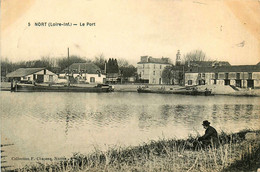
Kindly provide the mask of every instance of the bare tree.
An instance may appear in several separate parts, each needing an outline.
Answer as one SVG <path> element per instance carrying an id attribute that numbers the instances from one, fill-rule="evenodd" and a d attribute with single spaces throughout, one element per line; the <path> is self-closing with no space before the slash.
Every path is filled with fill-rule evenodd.
<path id="1" fill-rule="evenodd" d="M 129 62 L 125 59 L 118 59 L 118 61 L 117 62 L 119 67 L 128 67 L 129 66 Z"/>
<path id="2" fill-rule="evenodd" d="M 192 61 L 206 61 L 207 59 L 206 54 L 201 50 L 196 50 L 192 51 L 184 55 L 184 58 L 185 62 Z"/>

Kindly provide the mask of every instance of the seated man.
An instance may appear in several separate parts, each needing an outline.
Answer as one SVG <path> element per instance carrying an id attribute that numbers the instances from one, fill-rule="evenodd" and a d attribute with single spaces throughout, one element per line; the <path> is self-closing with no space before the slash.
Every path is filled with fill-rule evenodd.
<path id="1" fill-rule="evenodd" d="M 214 128 L 210 126 L 210 122 L 206 120 L 204 120 L 202 126 L 203 124 L 203 126 L 206 130 L 204 135 L 203 136 L 198 138 L 198 141 L 201 141 L 204 147 L 212 146 L 214 147 L 218 147 L 219 145 L 218 134 L 215 128 Z"/>

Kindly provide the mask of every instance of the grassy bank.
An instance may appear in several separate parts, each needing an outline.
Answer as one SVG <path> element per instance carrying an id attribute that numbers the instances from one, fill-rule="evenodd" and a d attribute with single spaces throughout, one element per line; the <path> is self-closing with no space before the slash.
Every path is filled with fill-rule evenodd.
<path id="1" fill-rule="evenodd" d="M 157 141 L 152 141 L 139 146 L 124 148 L 116 147 L 118 148 L 112 148 L 105 152 L 97 150 L 91 154 L 88 155 L 76 154 L 68 160 L 53 164 L 46 165 L 44 164 L 39 164 L 15 170 L 16 171 L 113 171 L 138 171 L 142 172 L 147 171 L 256 171 L 256 169 L 260 167 L 259 160 L 259 137 L 260 131 L 242 131 L 238 133 L 228 135 L 224 133 L 220 133 L 220 147 L 217 149 L 212 148 L 204 150 L 196 143 L 196 138 L 191 137 L 185 140 L 165 139 Z"/>

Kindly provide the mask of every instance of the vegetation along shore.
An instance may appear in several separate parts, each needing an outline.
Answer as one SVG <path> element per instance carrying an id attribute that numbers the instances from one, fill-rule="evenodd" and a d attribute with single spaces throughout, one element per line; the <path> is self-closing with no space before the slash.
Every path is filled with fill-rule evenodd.
<path id="1" fill-rule="evenodd" d="M 256 171 L 260 166 L 260 130 L 244 130 L 237 133 L 227 134 L 223 132 L 219 134 L 220 142 L 219 148 L 215 149 L 216 148 L 202 149 L 196 142 L 197 138 L 190 136 L 189 138 L 180 140 L 174 139 L 163 139 L 156 141 L 151 141 L 138 146 L 133 146 L 125 148 L 119 147 L 111 148 L 107 151 L 103 151 L 97 150 L 91 154 L 85 155 L 76 153 L 68 160 L 62 161 L 54 164 L 54 163 L 48 165 L 39 163 L 35 165 L 13 170 L 16 171 L 92 171 L 138 171 L 142 172 L 149 171 Z"/>

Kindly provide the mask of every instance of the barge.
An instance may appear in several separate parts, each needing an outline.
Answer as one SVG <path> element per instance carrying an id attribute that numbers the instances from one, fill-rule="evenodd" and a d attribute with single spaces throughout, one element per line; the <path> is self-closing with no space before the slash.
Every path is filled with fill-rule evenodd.
<path id="1" fill-rule="evenodd" d="M 11 87 L 11 91 L 14 92 L 99 92 L 113 92 L 114 90 L 113 86 L 105 84 L 99 84 L 95 86 L 78 86 L 54 85 L 42 85 L 24 84 L 17 84 L 13 87 Z"/>
<path id="2" fill-rule="evenodd" d="M 199 95 L 208 96 L 213 95 L 211 90 L 206 89 L 204 90 L 199 90 L 195 88 L 191 89 L 180 89 L 174 90 L 172 89 L 166 90 L 162 88 L 163 89 L 152 89 L 147 86 L 145 87 L 138 87 L 137 90 L 138 93 L 151 93 L 168 94 L 173 94 L 190 95 L 196 95 L 194 96 Z"/>

